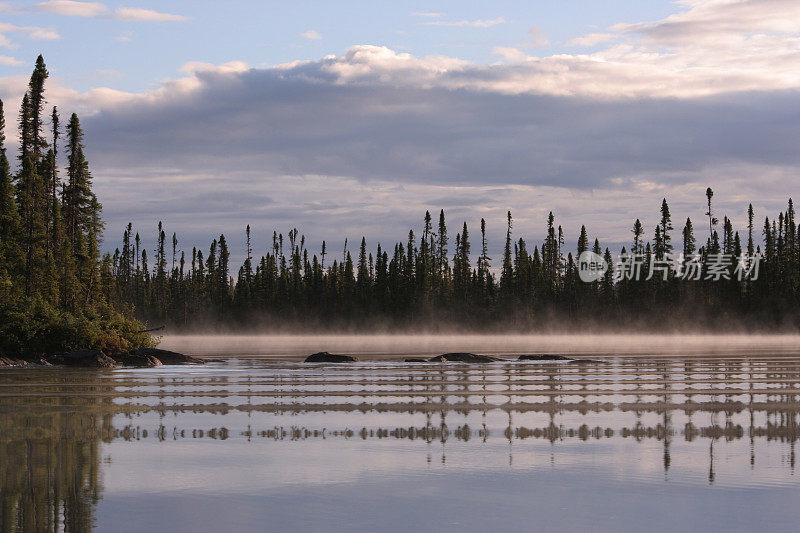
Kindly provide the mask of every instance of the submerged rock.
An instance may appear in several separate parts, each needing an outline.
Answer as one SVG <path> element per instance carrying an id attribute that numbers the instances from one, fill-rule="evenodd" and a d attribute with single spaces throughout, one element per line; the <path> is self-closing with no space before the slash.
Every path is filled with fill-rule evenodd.
<path id="1" fill-rule="evenodd" d="M 136 357 L 151 357 L 156 359 L 161 363 L 170 365 L 183 364 L 201 364 L 205 362 L 204 360 L 194 357 L 171 351 L 153 348 L 139 348 L 134 355 Z"/>
<path id="2" fill-rule="evenodd" d="M 502 359 L 490 356 L 467 353 L 447 353 L 429 359 L 430 362 L 452 362 L 475 363 L 487 363 L 499 361 Z"/>
<path id="3" fill-rule="evenodd" d="M 332 363 L 341 363 L 358 361 L 359 360 L 355 357 L 347 355 L 332 354 L 328 352 L 318 352 L 307 357 L 304 362 L 321 363 L 319 362 Z"/>
<path id="4" fill-rule="evenodd" d="M 99 350 L 79 350 L 72 352 L 53 355 L 47 360 L 52 364 L 57 364 L 66 366 L 90 368 L 112 368 L 116 366 L 116 361 Z"/>
<path id="5" fill-rule="evenodd" d="M 519 356 L 518 360 L 533 360 L 538 361 L 561 360 L 569 360 L 570 358 L 561 355 L 551 354 L 525 354 Z"/>
<path id="6" fill-rule="evenodd" d="M 128 355 L 114 356 L 113 359 L 122 365 L 126 366 L 144 368 L 151 368 L 157 366 L 161 366 L 162 364 L 161 360 L 151 355 L 127 354 Z"/>
<path id="7" fill-rule="evenodd" d="M 405 357 L 404 362 L 428 362 L 428 360 L 423 358 L 406 358 Z"/>

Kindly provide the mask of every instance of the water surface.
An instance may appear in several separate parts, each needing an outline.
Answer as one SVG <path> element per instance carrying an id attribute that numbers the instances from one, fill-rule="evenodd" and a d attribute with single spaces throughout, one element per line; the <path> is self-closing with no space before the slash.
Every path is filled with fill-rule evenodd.
<path id="1" fill-rule="evenodd" d="M 800 388 L 800 357 L 785 354 L 647 357 L 604 357 L 601 362 L 515 362 L 474 365 L 368 361 L 350 365 L 304 364 L 290 359 L 226 357 L 202 366 L 104 371 L 42 369 L 0 371 L 0 493 L 2 497 L 2 531 L 174 531 L 259 530 L 338 531 L 475 530 L 526 531 L 542 529 L 612 531 L 794 530 L 800 516 L 795 449 Z"/>

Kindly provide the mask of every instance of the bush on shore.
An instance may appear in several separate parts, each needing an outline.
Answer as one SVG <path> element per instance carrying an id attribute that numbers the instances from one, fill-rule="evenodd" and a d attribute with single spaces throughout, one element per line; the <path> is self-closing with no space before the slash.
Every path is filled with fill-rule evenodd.
<path id="1" fill-rule="evenodd" d="M 115 355 L 129 353 L 139 348 L 154 347 L 158 341 L 148 333 L 142 333 L 144 326 L 138 321 L 128 317 L 106 305 L 95 306 L 78 313 L 71 313 L 55 308 L 40 299 L 18 301 L 12 304 L 0 302 L 0 355 L 12 358 L 35 359 L 56 353 L 85 349 L 98 349 L 109 355 Z"/>

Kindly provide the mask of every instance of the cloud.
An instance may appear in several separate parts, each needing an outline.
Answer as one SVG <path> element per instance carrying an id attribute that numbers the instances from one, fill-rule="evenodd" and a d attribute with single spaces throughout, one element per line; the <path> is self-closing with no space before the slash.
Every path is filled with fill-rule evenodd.
<path id="1" fill-rule="evenodd" d="M 147 21 L 151 22 L 182 21 L 189 19 L 182 15 L 164 13 L 148 9 L 129 7 L 121 7 L 112 13 L 105 4 L 97 2 L 85 2 L 73 0 L 50 0 L 36 4 L 38 9 L 60 15 L 97 18 L 108 18 L 125 21 Z"/>
<path id="2" fill-rule="evenodd" d="M 21 11 L 11 5 L 10 3 L 6 2 L 0 2 L 0 14 L 17 14 Z"/>
<path id="3" fill-rule="evenodd" d="M 660 52 L 644 50 L 631 45 L 614 45 L 594 53 L 575 55 L 561 54 L 543 57 L 524 56 L 510 47 L 495 49 L 499 53 L 516 60 L 514 65 L 474 65 L 457 58 L 440 56 L 418 57 L 385 48 L 365 45 L 353 47 L 343 56 L 327 56 L 318 62 L 319 69 L 314 75 L 335 78 L 338 83 L 359 83 L 380 79 L 405 86 L 430 86 L 520 94 L 531 93 L 610 98 L 643 97 L 672 97 L 685 98 L 729 92 L 777 89 L 790 89 L 800 87 L 800 71 L 794 67 L 800 62 L 800 39 L 793 50 L 786 49 L 786 44 L 766 37 L 762 42 L 752 41 L 750 48 L 739 50 L 738 61 L 728 56 L 703 53 L 696 49 Z M 307 63 L 288 63 L 280 68 L 296 69 Z"/>
<path id="4" fill-rule="evenodd" d="M 444 27 L 460 27 L 483 28 L 488 28 L 506 23 L 506 20 L 502 17 L 493 19 L 475 20 L 461 20 L 455 21 L 435 20 L 421 23 L 424 25 Z"/>
<path id="5" fill-rule="evenodd" d="M 415 17 L 428 18 L 439 18 L 443 16 L 443 13 L 435 12 L 426 12 L 422 11 L 424 12 L 413 12 L 411 15 Z"/>
<path id="6" fill-rule="evenodd" d="M 202 171 L 253 173 L 257 175 L 324 175 L 400 183 L 485 184 L 589 188 L 608 186 L 614 178 L 643 179 L 669 172 L 669 180 L 678 183 L 687 175 L 734 162 L 756 166 L 781 165 L 790 168 L 800 164 L 800 156 L 788 141 L 800 136 L 800 122 L 783 120 L 787 110 L 800 107 L 800 94 L 790 91 L 768 91 L 692 98 L 596 99 L 557 94 L 495 90 L 485 83 L 487 78 L 516 75 L 517 66 L 476 67 L 451 58 L 418 58 L 377 47 L 357 47 L 344 56 L 258 70 L 241 63 L 218 65 L 194 63 L 184 66 L 185 77 L 171 81 L 152 92 L 137 94 L 101 89 L 82 94 L 59 86 L 49 88 L 49 97 L 63 109 L 76 109 L 84 113 L 88 139 L 101 168 L 174 168 L 189 173 Z"/>
<path id="7" fill-rule="evenodd" d="M 128 42 L 132 41 L 133 36 L 133 32 L 123 32 L 123 33 L 115 37 L 115 40 L 119 42 Z"/>
<path id="8" fill-rule="evenodd" d="M 686 45 L 691 40 L 714 41 L 725 35 L 733 35 L 767 33 L 800 33 L 800 4 L 794 0 L 681 0 L 679 4 L 689 9 L 655 22 L 621 23 L 612 26 L 611 30 L 618 33 L 636 33 L 644 35 L 654 42 L 662 44 L 679 44 Z"/>
<path id="9" fill-rule="evenodd" d="M 154 22 L 177 21 L 184 21 L 189 19 L 182 15 L 163 13 L 147 9 L 124 7 L 119 9 L 114 13 L 114 18 L 118 20 L 133 21 L 150 21 Z"/>
<path id="10" fill-rule="evenodd" d="M 55 40 L 60 38 L 58 32 L 53 29 L 47 28 L 36 28 L 29 33 L 29 38 L 37 40 Z"/>
<path id="11" fill-rule="evenodd" d="M 482 215 L 500 232 L 504 210 L 512 208 L 520 235 L 538 239 L 549 209 L 554 209 L 570 235 L 584 222 L 605 246 L 628 239 L 630 220 L 618 216 L 623 211 L 654 225 L 660 198 L 667 195 L 675 217 L 701 216 L 704 187 L 713 185 L 722 203 L 719 209 L 743 220 L 746 202 L 758 197 L 761 209 L 777 209 L 787 196 L 786 182 L 800 170 L 800 156 L 791 140 L 800 137 L 800 121 L 786 121 L 787 111 L 800 108 L 800 92 L 777 90 L 708 96 L 598 99 L 543 92 L 511 92 L 491 89 L 486 79 L 515 76 L 516 66 L 479 67 L 450 58 L 418 58 L 380 48 L 358 47 L 343 56 L 255 70 L 243 64 L 194 64 L 184 67 L 185 76 L 148 93 L 71 94 L 70 109 L 101 102 L 84 121 L 91 161 L 112 228 L 120 228 L 128 216 L 141 223 L 164 216 L 183 239 L 203 242 L 223 230 L 235 236 L 247 222 L 265 234 L 290 222 L 318 240 L 361 235 L 387 243 L 428 209 L 445 208 L 454 224 L 466 218 L 474 228 Z M 204 205 L 204 222 L 195 221 L 198 201 Z M 147 192 L 158 185 L 160 199 L 154 203 Z M 364 219 L 376 222 L 365 231 Z M 327 222 L 336 218 L 336 232 Z M 226 176 L 222 193 L 219 176 Z"/>
<path id="12" fill-rule="evenodd" d="M 24 63 L 10 56 L 0 55 L 0 65 L 11 66 L 20 66 L 24 65 Z M 0 40 L 0 45 L 1 47 L 3 42 Z M 0 35 L 0 39 L 3 38 Z"/>
<path id="13" fill-rule="evenodd" d="M 96 17 L 105 13 L 107 8 L 104 4 L 95 2 L 84 2 L 72 0 L 50 0 L 45 2 L 41 2 L 36 5 L 39 9 L 56 14 L 68 16 L 91 17 Z"/>
<path id="14" fill-rule="evenodd" d="M 300 38 L 301 37 L 308 40 L 320 40 L 322 39 L 322 35 L 318 31 L 311 29 L 308 30 L 300 34 Z"/>
<path id="15" fill-rule="evenodd" d="M 618 37 L 614 34 L 610 33 L 593 33 L 580 37 L 573 38 L 566 43 L 571 46 L 584 46 L 591 47 L 595 45 L 612 41 Z"/>
<path id="16" fill-rule="evenodd" d="M 526 53 L 519 49 L 514 47 L 496 47 L 492 49 L 492 53 L 500 56 L 509 61 L 514 62 L 522 62 L 528 59 L 529 57 Z"/>
<path id="17" fill-rule="evenodd" d="M 0 22 L 0 47 L 17 48 L 17 45 L 10 40 L 3 34 L 15 32 L 25 33 L 28 38 L 34 40 L 50 40 L 59 39 L 60 35 L 52 28 L 46 28 L 35 26 L 20 26 L 8 23 Z"/>
<path id="18" fill-rule="evenodd" d="M 628 240 L 631 219 L 639 217 L 652 229 L 662 196 L 668 197 L 675 220 L 702 216 L 705 186 L 713 186 L 720 209 L 743 225 L 746 203 L 753 200 L 759 217 L 780 208 L 800 174 L 800 156 L 794 139 L 800 138 L 800 72 L 800 37 L 792 24 L 782 25 L 751 10 L 755 31 L 729 18 L 730 2 L 682 3 L 682 18 L 612 27 L 599 50 L 584 54 L 527 55 L 519 46 L 494 49 L 513 64 L 474 64 L 455 57 L 437 56 L 420 57 L 382 47 L 362 45 L 315 61 L 297 61 L 269 68 L 252 68 L 243 63 L 187 63 L 181 77 L 142 94 L 98 88 L 82 93 L 60 85 L 54 75 L 46 93 L 51 104 L 82 114 L 90 161 L 112 230 L 130 218 L 148 225 L 161 216 L 185 240 L 204 242 L 220 230 L 235 235 L 248 222 L 264 236 L 274 227 L 297 226 L 318 241 L 369 232 L 368 238 L 391 242 L 427 209 L 445 208 L 452 225 L 466 219 L 474 229 L 482 215 L 501 233 L 504 211 L 511 207 L 519 236 L 540 238 L 548 209 L 554 209 L 570 237 L 583 222 L 605 245 Z M 0 97 L 19 98 L 25 88 L 25 77 L 0 78 Z M 706 21 L 709 35 L 691 33 L 694 20 Z M 775 9 L 773 0 L 752 3 Z M 203 205 L 204 220 L 197 219 L 197 204 Z"/>
<path id="19" fill-rule="evenodd" d="M 546 32 L 541 28 L 537 26 L 533 26 L 528 29 L 529 40 L 526 44 L 527 47 L 536 47 L 545 48 L 550 46 L 550 41 L 548 37 Z"/>

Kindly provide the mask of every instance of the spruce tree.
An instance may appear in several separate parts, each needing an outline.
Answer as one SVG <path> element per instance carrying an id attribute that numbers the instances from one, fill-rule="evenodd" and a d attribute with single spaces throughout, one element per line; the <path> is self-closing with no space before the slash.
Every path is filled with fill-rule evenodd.
<path id="1" fill-rule="evenodd" d="M 588 250 L 588 238 L 586 229 L 585 225 L 582 224 L 577 245 L 577 251 L 579 255 Z"/>
<path id="2" fill-rule="evenodd" d="M 634 255 L 639 255 L 643 254 L 644 250 L 643 251 L 642 237 L 644 234 L 644 230 L 642 224 L 638 218 L 637 218 L 635 222 L 631 231 L 634 236 L 631 252 Z"/>
<path id="3" fill-rule="evenodd" d="M 673 228 L 671 220 L 671 216 L 666 199 L 665 197 L 662 201 L 661 210 L 660 230 L 661 238 L 661 258 L 664 259 L 669 257 L 673 251 L 673 247 L 671 243 L 671 237 L 670 233 Z"/>
<path id="4" fill-rule="evenodd" d="M 691 220 L 688 216 L 683 230 L 683 249 L 684 259 L 687 260 L 692 256 L 693 256 L 696 250 L 695 238 L 693 234 L 693 228 Z"/>
<path id="5" fill-rule="evenodd" d="M 439 216 L 438 229 L 437 252 L 438 270 L 442 285 L 446 284 L 447 278 L 449 261 L 448 260 L 448 238 L 444 210 L 442 209 Z"/>
<path id="6" fill-rule="evenodd" d="M 512 216 L 509 210 L 507 213 L 507 231 L 503 257 L 501 277 L 500 282 L 502 294 L 506 297 L 510 296 L 513 290 L 513 276 L 512 253 L 511 245 L 512 223 Z"/>
<path id="7" fill-rule="evenodd" d="M 481 254 L 479 258 L 479 279 L 483 289 L 489 281 L 489 270 L 491 258 L 488 255 L 488 246 L 486 236 L 486 224 L 485 219 L 481 218 Z"/>

